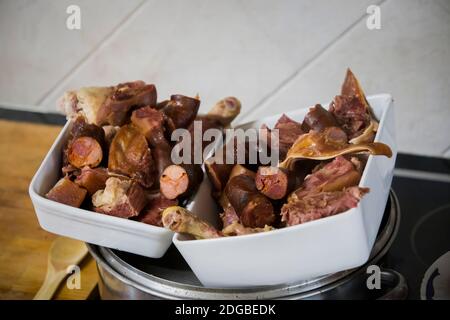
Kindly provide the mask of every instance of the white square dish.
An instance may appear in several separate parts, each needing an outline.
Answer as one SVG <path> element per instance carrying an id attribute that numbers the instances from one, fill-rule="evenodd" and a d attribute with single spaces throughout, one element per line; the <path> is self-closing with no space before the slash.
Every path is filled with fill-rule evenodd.
<path id="1" fill-rule="evenodd" d="M 395 139 L 395 126 L 392 96 L 387 93 L 366 97 L 380 122 L 375 141 L 385 143 L 391 147 L 393 154 L 391 158 L 380 156 L 370 156 L 358 186 L 370 188 L 370 192 L 363 197 L 357 207 L 336 215 L 294 226 L 268 232 L 242 236 L 200 240 L 192 240 L 181 234 L 174 234 L 173 242 L 203 285 L 209 287 L 236 288 L 282 284 L 305 280 L 359 266 L 365 263 L 368 259 L 379 228 L 387 201 L 392 180 L 397 150 Z M 218 219 L 217 208 L 210 196 L 211 186 L 205 178 L 199 192 L 187 208 L 215 225 Z M 242 128 L 258 128 L 264 123 L 272 128 L 280 115 L 271 117 L 248 123 L 237 127 Z M 291 118 L 298 121 L 303 120 L 308 108 L 286 113 Z"/>
<path id="2" fill-rule="evenodd" d="M 69 134 L 72 123 L 68 121 L 55 141 L 32 180 L 29 187 L 29 193 L 41 227 L 50 232 L 84 241 L 90 243 L 154 258 L 158 258 L 164 255 L 172 242 L 173 232 L 167 229 L 135 221 L 102 214 L 70 206 L 46 199 L 44 195 L 50 190 L 59 178 L 61 162 L 62 148 Z"/>

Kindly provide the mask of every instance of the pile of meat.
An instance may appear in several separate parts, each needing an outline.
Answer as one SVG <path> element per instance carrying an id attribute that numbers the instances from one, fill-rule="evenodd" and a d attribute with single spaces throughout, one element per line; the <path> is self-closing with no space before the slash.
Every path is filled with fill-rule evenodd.
<path id="1" fill-rule="evenodd" d="M 172 95 L 169 100 L 157 102 L 157 94 L 155 86 L 141 81 L 136 81 L 109 87 L 90 87 L 65 93 L 61 101 L 61 106 L 71 121 L 71 131 L 62 152 L 61 178 L 46 195 L 47 198 L 71 206 L 80 207 L 100 213 L 125 218 L 129 218 L 157 226 L 162 226 L 161 213 L 167 207 L 181 204 L 194 194 L 203 178 L 203 172 L 200 164 L 185 164 L 177 165 L 172 163 L 171 152 L 175 145 L 182 141 L 170 141 L 171 134 L 175 129 L 183 128 L 193 132 L 194 119 L 202 123 L 202 131 L 212 128 L 223 129 L 239 114 L 241 106 L 239 100 L 233 97 L 222 99 L 205 115 L 197 115 L 200 104 L 199 98 L 180 95 Z"/>
<path id="2" fill-rule="evenodd" d="M 222 224 L 221 228 L 215 228 L 183 208 L 175 206 L 166 209 L 163 213 L 163 225 L 177 232 L 189 234 L 199 239 L 238 235 L 267 231 L 288 226 L 295 225 L 341 213 L 357 206 L 360 200 L 369 190 L 358 185 L 369 154 L 391 157 L 392 153 L 387 145 L 373 142 L 378 127 L 378 123 L 354 74 L 348 69 L 340 95 L 335 97 L 328 110 L 318 104 L 310 108 L 303 121 L 299 122 L 284 115 L 278 121 L 274 127 L 279 131 L 269 130 L 266 141 L 276 138 L 273 134 L 277 133 L 279 161 L 277 166 L 255 165 L 250 162 L 247 156 L 239 161 L 233 153 L 234 149 L 225 147 L 205 162 L 205 168 L 214 190 L 213 195 L 223 210 L 221 214 Z M 225 164 L 218 160 L 230 155 L 236 162 Z M 235 141 L 234 145 L 241 143 L 248 148 L 246 141 Z"/>

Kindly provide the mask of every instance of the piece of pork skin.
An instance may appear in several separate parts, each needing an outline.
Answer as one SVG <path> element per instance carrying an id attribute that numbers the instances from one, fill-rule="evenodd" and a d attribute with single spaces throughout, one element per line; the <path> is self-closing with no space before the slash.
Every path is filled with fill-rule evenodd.
<path id="1" fill-rule="evenodd" d="M 291 196 L 291 198 L 299 199 L 313 192 L 332 191 L 339 191 L 346 187 L 354 186 L 358 184 L 362 173 L 356 168 L 353 162 L 348 160 L 342 156 L 338 156 L 333 160 L 306 177 L 301 187 L 295 191 Z"/>

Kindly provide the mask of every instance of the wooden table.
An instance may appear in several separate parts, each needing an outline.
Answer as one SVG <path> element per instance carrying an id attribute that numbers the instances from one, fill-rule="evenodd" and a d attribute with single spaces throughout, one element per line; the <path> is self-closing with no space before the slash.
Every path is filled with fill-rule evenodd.
<path id="1" fill-rule="evenodd" d="M 40 287 L 44 279 L 46 273 L 48 249 L 56 236 L 41 229 L 38 223 L 28 192 L 28 187 L 31 179 L 62 127 L 0 120 L 0 230 L 0 299 L 31 299 Z M 80 266 L 81 270 L 81 288 L 70 290 L 63 283 L 55 295 L 54 299 L 87 299 L 97 284 L 97 274 L 95 262 L 89 255 Z"/>

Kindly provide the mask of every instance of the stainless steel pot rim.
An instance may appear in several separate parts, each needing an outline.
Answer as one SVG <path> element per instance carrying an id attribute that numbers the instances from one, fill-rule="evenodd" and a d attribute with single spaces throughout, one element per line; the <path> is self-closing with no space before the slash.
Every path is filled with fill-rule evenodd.
<path id="1" fill-rule="evenodd" d="M 209 288 L 176 282 L 158 277 L 144 272 L 129 264 L 118 256 L 110 249 L 92 245 L 88 245 L 90 251 L 98 263 L 121 281 L 133 287 L 161 298 L 178 299 L 295 299 L 300 295 L 305 298 L 330 290 L 347 282 L 366 270 L 368 265 L 375 264 L 386 254 L 397 234 L 401 215 L 398 200 L 395 194 L 391 189 L 390 196 L 390 209 L 388 220 L 380 233 L 374 246 L 370 257 L 367 263 L 360 267 L 296 283 L 243 289 L 225 289 Z"/>

